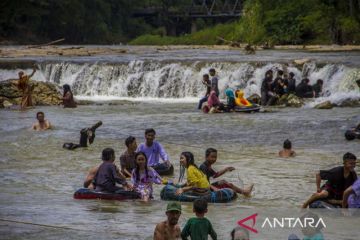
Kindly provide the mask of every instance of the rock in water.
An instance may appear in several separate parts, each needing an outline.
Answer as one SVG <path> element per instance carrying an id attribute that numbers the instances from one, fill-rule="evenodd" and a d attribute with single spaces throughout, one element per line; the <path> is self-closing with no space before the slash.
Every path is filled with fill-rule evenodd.
<path id="1" fill-rule="evenodd" d="M 2 105 L 4 108 L 8 108 L 12 106 L 13 104 L 6 100 L 5 99 L 2 103 Z"/>
<path id="2" fill-rule="evenodd" d="M 324 101 L 326 102 L 323 102 L 319 104 L 318 104 L 313 108 L 320 109 L 331 109 L 335 106 L 329 101 Z"/>
<path id="3" fill-rule="evenodd" d="M 280 105 L 284 105 L 290 107 L 302 107 L 304 104 L 304 100 L 300 98 L 293 94 L 286 94 L 282 96 L 281 97 L 278 101 L 279 106 Z"/>
<path id="4" fill-rule="evenodd" d="M 339 104 L 337 105 L 340 107 L 359 107 L 360 105 L 360 99 L 352 99 L 348 98 L 350 99 L 346 99 Z"/>
<path id="5" fill-rule="evenodd" d="M 306 58 L 302 59 L 300 59 L 294 60 L 294 63 L 298 65 L 302 65 L 310 61 L 310 59 Z"/>
<path id="6" fill-rule="evenodd" d="M 33 87 L 32 95 L 33 105 L 57 105 L 62 102 L 60 88 L 55 84 L 37 81 L 30 81 L 30 83 Z M 0 82 L 0 97 L 2 104 L 0 105 L 4 106 L 4 102 L 6 101 L 11 104 L 19 105 L 21 101 L 22 92 L 18 90 L 16 83 L 16 79 L 11 79 L 13 80 L 8 80 Z"/>

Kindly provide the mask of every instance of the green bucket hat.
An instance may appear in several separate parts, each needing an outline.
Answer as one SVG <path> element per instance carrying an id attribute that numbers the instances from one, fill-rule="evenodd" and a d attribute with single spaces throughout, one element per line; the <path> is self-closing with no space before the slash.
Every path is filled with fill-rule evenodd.
<path id="1" fill-rule="evenodd" d="M 181 213 L 181 205 L 179 203 L 175 202 L 171 202 L 167 204 L 167 207 L 166 212 L 171 211 L 177 211 Z"/>

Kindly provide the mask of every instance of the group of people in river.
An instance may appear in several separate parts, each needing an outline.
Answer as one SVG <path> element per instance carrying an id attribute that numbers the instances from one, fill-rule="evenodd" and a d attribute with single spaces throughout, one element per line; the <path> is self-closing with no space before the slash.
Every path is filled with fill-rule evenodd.
<path id="1" fill-rule="evenodd" d="M 20 105 L 20 109 L 24 110 L 25 109 L 33 106 L 32 95 L 33 90 L 34 86 L 30 82 L 30 78 L 35 74 L 36 70 L 34 66 L 32 73 L 29 75 L 25 75 L 23 71 L 20 71 L 18 74 L 19 79 L 16 81 L 14 83 L 21 92 L 22 94 L 21 104 Z M 63 101 L 62 103 L 65 109 L 66 108 L 75 108 L 78 106 L 77 105 L 74 99 L 73 94 L 71 90 L 70 85 L 64 83 L 63 88 L 63 95 L 59 98 Z"/>
<path id="2" fill-rule="evenodd" d="M 216 74 L 215 68 L 211 68 L 208 74 L 204 74 L 202 79 L 202 83 L 206 86 L 206 92 L 204 96 L 200 100 L 198 106 L 198 110 L 202 109 L 206 113 L 228 112 L 233 111 L 236 106 L 243 107 L 248 107 L 253 105 L 244 97 L 244 92 L 238 89 L 234 92 L 232 89 L 228 88 L 224 91 L 227 98 L 227 103 L 225 104 L 220 101 L 219 96 L 219 89 L 218 84 L 219 78 Z M 203 107 L 204 103 L 208 104 Z M 210 80 L 209 74 L 211 77 Z"/>
<path id="3" fill-rule="evenodd" d="M 273 70 L 269 69 L 266 73 L 261 85 L 261 97 L 260 104 L 263 106 L 269 106 L 274 104 L 283 94 L 294 94 L 301 98 L 317 98 L 323 95 L 323 79 L 318 79 L 314 85 L 309 85 L 310 79 L 304 78 L 297 86 L 296 83 L 295 75 L 292 71 L 288 75 L 282 70 L 277 70 L 277 75 L 275 79 L 273 77 Z M 236 106 L 241 107 L 251 107 L 254 103 L 247 100 L 244 96 L 244 92 L 240 89 L 234 90 L 230 88 L 224 90 L 227 100 L 226 105 L 219 100 L 219 89 L 218 85 L 219 79 L 214 68 L 210 68 L 209 74 L 203 74 L 202 82 L 206 87 L 206 94 L 199 100 L 198 109 L 202 109 L 204 113 L 228 112 L 233 111 Z M 201 106 L 207 102 L 206 106 Z"/>
<path id="4" fill-rule="evenodd" d="M 136 137 L 130 136 L 125 140 L 126 150 L 120 155 L 120 169 L 114 164 L 115 158 L 115 153 L 113 149 L 109 148 L 104 149 L 102 153 L 102 164 L 90 170 L 84 182 L 84 187 L 104 192 L 116 192 L 119 188 L 116 187 L 116 183 L 122 184 L 126 189 L 135 191 L 140 194 L 142 200 L 149 201 L 153 196 L 153 184 L 174 184 L 175 181 L 171 181 L 160 176 L 155 169 L 159 169 L 159 166 L 171 166 L 168 155 L 163 147 L 155 138 L 156 133 L 154 129 L 145 129 L 145 142 L 137 146 Z M 180 164 L 181 168 L 178 183 L 181 183 L 186 172 L 187 179 L 185 184 L 179 185 L 176 194 L 179 195 L 188 191 L 196 191 L 201 192 L 209 190 L 216 191 L 222 188 L 231 188 L 237 193 L 249 196 L 253 188 L 253 184 L 246 188 L 241 188 L 233 184 L 223 180 L 210 184 L 210 178 L 217 178 L 228 172 L 233 171 L 234 167 L 227 167 L 217 172 L 211 167 L 217 160 L 217 150 L 213 148 L 208 148 L 205 153 L 205 161 L 199 168 L 195 163 L 194 155 L 190 152 L 182 152 L 180 155 Z M 127 178 L 131 178 L 131 184 L 126 181 Z"/>
<path id="5" fill-rule="evenodd" d="M 316 98 L 322 96 L 323 80 L 319 78 L 313 86 L 309 84 L 310 80 L 307 78 L 302 79 L 302 80 L 297 86 L 296 83 L 295 74 L 291 71 L 289 75 L 285 75 L 283 70 L 277 70 L 277 75 L 275 79 L 273 79 L 273 70 L 269 70 L 265 72 L 265 77 L 262 82 L 261 87 L 261 105 L 266 106 L 273 105 L 282 95 L 287 94 L 294 94 L 301 98 Z"/>
<path id="6" fill-rule="evenodd" d="M 120 155 L 120 169 L 115 163 L 116 158 L 114 149 L 110 148 L 103 149 L 101 156 L 102 163 L 90 170 L 84 182 L 84 187 L 98 191 L 115 193 L 120 190 L 126 189 L 138 193 L 143 201 L 150 201 L 153 197 L 153 184 L 170 184 L 181 183 L 186 174 L 186 181 L 177 189 L 176 194 L 180 195 L 189 191 L 217 191 L 222 188 L 230 188 L 236 192 L 245 196 L 250 196 L 253 189 L 253 183 L 244 189 L 224 180 L 214 182 L 210 181 L 219 177 L 235 169 L 230 166 L 216 172 L 213 167 L 217 160 L 218 154 L 217 150 L 213 148 L 206 149 L 203 163 L 198 167 L 195 163 L 194 155 L 187 151 L 180 153 L 180 175 L 178 181 L 171 181 L 160 176 L 154 168 L 160 165 L 166 167 L 171 165 L 169 156 L 163 146 L 155 140 L 156 134 L 155 129 L 145 129 L 145 142 L 137 145 L 136 138 L 132 136 L 127 137 L 125 141 L 126 150 Z M 329 170 L 321 170 L 316 175 L 316 184 L 317 190 L 303 205 L 304 209 L 315 201 L 324 200 L 332 204 L 352 208 L 360 208 L 360 182 L 354 170 L 357 158 L 353 153 L 346 153 L 343 157 L 343 165 Z M 197 217 L 189 220 L 181 232 L 177 224 L 181 211 L 181 204 L 172 202 L 168 204 L 166 213 L 169 219 L 157 225 L 154 234 L 154 239 L 171 239 L 181 237 L 185 240 L 189 236 L 194 239 L 209 235 L 214 239 L 218 238 L 209 220 L 204 217 L 207 211 L 207 202 L 202 199 L 194 201 L 193 210 Z M 212 79 L 205 73 L 204 80 L 210 89 L 207 99 L 208 105 L 216 110 L 220 110 L 239 104 L 245 105 L 252 104 L 244 100 L 242 91 L 226 91 L 228 102 L 227 107 L 218 102 L 219 91 L 217 85 L 218 79 L 213 68 L 210 72 Z M 45 117 L 44 112 L 38 112 L 36 116 L 38 122 L 33 125 L 32 130 L 46 130 L 52 128 L 51 124 Z M 296 153 L 292 148 L 292 143 L 288 139 L 283 142 L 283 148 L 279 153 L 279 157 L 295 157 Z M 69 85 L 64 86 L 63 100 L 72 102 L 73 98 Z M 28 86 L 23 87 L 28 83 L 20 83 L 26 94 L 32 89 Z M 25 108 L 31 100 L 31 95 L 24 96 Z M 25 82 L 29 80 L 36 70 L 29 76 L 24 78 Z M 272 72 L 267 71 L 268 78 L 272 80 Z M 277 84 L 282 86 L 283 81 L 277 80 Z M 325 184 L 321 186 L 321 180 L 326 180 Z M 279 89 L 279 86 L 275 85 L 274 89 Z M 288 86 L 291 80 L 285 88 L 293 89 Z M 70 104 L 66 106 L 77 106 Z M 300 83 L 295 90 L 299 87 Z"/>

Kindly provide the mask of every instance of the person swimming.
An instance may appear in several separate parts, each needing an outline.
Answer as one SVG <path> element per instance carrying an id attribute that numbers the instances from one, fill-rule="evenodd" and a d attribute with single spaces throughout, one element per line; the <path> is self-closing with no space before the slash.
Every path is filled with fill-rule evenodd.
<path id="1" fill-rule="evenodd" d="M 92 144 L 95 138 L 95 130 L 102 125 L 102 122 L 100 121 L 96 123 L 96 124 L 89 128 L 83 128 L 80 132 L 80 139 L 79 144 L 71 143 L 65 143 L 63 144 L 63 148 L 70 150 L 73 150 L 79 147 L 87 147 L 87 142 L 89 141 L 90 144 Z"/>
<path id="2" fill-rule="evenodd" d="M 33 130 L 38 131 L 51 129 L 52 127 L 50 123 L 46 118 L 45 120 L 45 114 L 42 112 L 37 112 L 36 117 L 38 121 L 39 122 L 35 122 L 32 127 Z"/>
<path id="3" fill-rule="evenodd" d="M 279 151 L 279 156 L 282 157 L 286 158 L 289 157 L 295 157 L 296 154 L 295 151 L 292 150 L 292 144 L 290 140 L 288 139 L 286 139 L 283 144 L 283 149 Z"/>

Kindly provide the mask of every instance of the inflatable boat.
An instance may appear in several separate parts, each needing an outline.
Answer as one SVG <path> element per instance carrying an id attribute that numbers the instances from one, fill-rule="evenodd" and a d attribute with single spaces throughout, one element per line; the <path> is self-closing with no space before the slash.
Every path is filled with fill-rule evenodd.
<path id="1" fill-rule="evenodd" d="M 172 164 L 170 166 L 166 165 L 168 164 L 163 163 L 159 164 L 151 167 L 161 176 L 166 175 L 172 175 L 174 172 L 174 168 Z"/>
<path id="2" fill-rule="evenodd" d="M 327 202 L 323 201 L 316 201 L 312 203 L 309 206 L 309 208 L 313 208 L 328 209 L 335 209 L 340 207 L 341 206 L 331 204 Z"/>
<path id="3" fill-rule="evenodd" d="M 166 185 L 162 190 L 160 195 L 162 200 L 180 201 L 183 202 L 193 202 L 194 200 L 202 198 L 209 202 L 214 203 L 224 203 L 229 202 L 237 198 L 237 194 L 231 189 L 227 188 L 220 189 L 219 191 L 213 191 L 215 192 L 210 191 L 210 190 L 202 194 L 191 192 L 193 191 L 186 192 L 179 195 L 175 194 L 178 187 L 173 185 Z"/>
<path id="4" fill-rule="evenodd" d="M 239 107 L 241 106 L 236 106 L 234 109 L 235 112 L 243 112 L 247 113 L 258 112 L 260 111 L 260 106 L 255 104 L 251 105 L 253 106 L 247 106 Z"/>
<path id="5" fill-rule="evenodd" d="M 115 193 L 99 192 L 86 188 L 81 188 L 75 192 L 73 197 L 75 198 L 73 199 L 96 199 L 115 200 L 122 200 L 135 199 L 139 199 L 141 198 L 140 194 L 132 191 L 120 190 L 119 190 Z"/>

